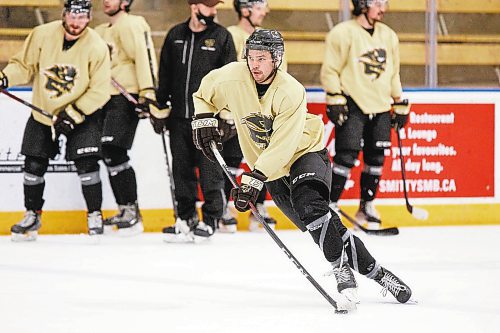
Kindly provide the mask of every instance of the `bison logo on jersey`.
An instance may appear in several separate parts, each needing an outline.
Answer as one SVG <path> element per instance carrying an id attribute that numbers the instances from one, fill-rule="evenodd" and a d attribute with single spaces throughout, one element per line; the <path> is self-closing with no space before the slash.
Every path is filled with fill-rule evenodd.
<path id="1" fill-rule="evenodd" d="M 252 139 L 260 148 L 264 149 L 268 146 L 272 133 L 273 117 L 257 113 L 253 113 L 248 116 L 243 118 L 242 123 L 246 125 L 249 130 L 250 135 Z"/>
<path id="2" fill-rule="evenodd" d="M 50 68 L 45 70 L 44 73 L 47 78 L 47 83 L 44 87 L 49 90 L 50 98 L 57 98 L 61 96 L 66 93 L 70 93 L 73 88 L 75 84 L 75 79 L 77 75 L 77 71 L 76 68 L 70 65 L 55 65 Z"/>
<path id="3" fill-rule="evenodd" d="M 371 50 L 364 54 L 359 58 L 359 62 L 363 63 L 365 68 L 364 73 L 370 75 L 374 75 L 373 81 L 374 80 L 378 79 L 385 70 L 387 57 L 386 56 L 386 50 L 381 48 L 377 49 Z"/>

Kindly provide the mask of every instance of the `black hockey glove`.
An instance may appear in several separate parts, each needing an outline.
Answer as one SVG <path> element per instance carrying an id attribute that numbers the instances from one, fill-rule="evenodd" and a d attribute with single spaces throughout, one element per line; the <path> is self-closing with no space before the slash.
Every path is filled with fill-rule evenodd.
<path id="1" fill-rule="evenodd" d="M 167 126 L 168 117 L 171 111 L 171 104 L 168 100 L 164 105 L 160 104 L 156 105 L 150 105 L 150 121 L 153 127 L 153 129 L 157 134 L 161 134 L 163 131 L 168 129 Z"/>
<path id="2" fill-rule="evenodd" d="M 233 198 L 235 204 L 235 208 L 240 212 L 244 212 L 250 209 L 250 203 L 255 206 L 259 194 L 262 189 L 267 178 L 264 174 L 257 170 L 250 172 L 246 172 L 242 174 L 241 183 L 239 188 L 234 188 L 230 191 Z"/>
<path id="3" fill-rule="evenodd" d="M 408 99 L 404 99 L 404 100 L 397 102 L 393 103 L 392 106 L 391 122 L 391 126 L 397 130 L 403 128 L 406 124 L 408 119 L 408 115 L 410 110 L 410 107 Z"/>
<path id="4" fill-rule="evenodd" d="M 205 113 L 201 114 L 198 114 L 193 117 L 193 121 L 191 122 L 192 128 L 192 133 L 193 141 L 197 149 L 201 150 L 206 157 L 215 163 L 216 159 L 211 149 L 210 142 L 214 141 L 218 150 L 222 152 L 222 144 L 221 137 L 220 133 L 218 129 L 218 120 L 215 118 L 213 113 Z"/>
<path id="5" fill-rule="evenodd" d="M 1 71 L 0 72 L 0 89 L 3 89 L 1 90 L 8 88 L 8 79 L 6 75 Z"/>
<path id="6" fill-rule="evenodd" d="M 76 127 L 78 125 L 82 123 L 85 119 L 85 115 L 73 104 L 70 104 L 62 111 L 58 113 L 53 122 L 53 127 L 57 135 L 63 134 L 67 137 Z"/>
<path id="7" fill-rule="evenodd" d="M 327 99 L 327 108 L 326 113 L 331 122 L 338 126 L 342 126 L 348 118 L 348 114 L 349 110 L 348 110 L 346 97 L 340 94 L 328 94 Z"/>

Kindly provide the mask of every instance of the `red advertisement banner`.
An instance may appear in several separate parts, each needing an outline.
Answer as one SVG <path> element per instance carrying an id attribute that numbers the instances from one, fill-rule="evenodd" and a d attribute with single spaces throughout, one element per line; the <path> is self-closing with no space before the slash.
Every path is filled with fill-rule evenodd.
<path id="1" fill-rule="evenodd" d="M 495 104 L 412 104 L 407 126 L 400 132 L 401 136 L 407 183 L 407 190 L 410 196 L 416 198 L 453 197 L 493 197 L 495 193 L 494 184 L 494 131 L 495 119 L 494 114 Z M 385 152 L 386 156 L 383 173 L 379 188 L 379 198 L 403 198 L 403 186 L 397 136 L 393 130 L 392 137 L 392 147 Z M 359 176 L 362 169 L 362 154 L 359 155 L 360 165 L 352 169 L 351 176 L 341 199 L 350 199 L 359 198 Z M 326 123 L 326 132 L 327 144 L 333 154 L 334 151 L 334 130 L 331 123 Z M 312 103 L 308 105 L 310 113 L 324 114 L 323 118 L 326 122 L 328 118 L 324 115 L 325 105 L 321 103 Z"/>

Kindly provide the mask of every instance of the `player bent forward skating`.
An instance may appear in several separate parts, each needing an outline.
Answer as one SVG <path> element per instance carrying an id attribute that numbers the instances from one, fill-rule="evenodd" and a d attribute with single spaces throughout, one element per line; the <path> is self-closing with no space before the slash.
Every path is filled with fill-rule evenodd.
<path id="1" fill-rule="evenodd" d="M 211 72 L 203 79 L 199 89 L 194 95 L 195 115 L 192 124 L 194 144 L 211 160 L 216 160 L 209 144 L 213 141 L 221 148 L 216 114 L 222 110 L 227 110 L 233 113 L 240 143 L 245 158 L 252 171 L 242 174 L 241 187 L 232 191 L 236 209 L 247 212 L 251 204 L 255 205 L 258 194 L 265 184 L 276 204 L 302 231 L 308 231 L 332 266 L 337 282 L 337 289 L 353 305 L 358 301 L 356 292 L 357 284 L 351 268 L 375 281 L 388 291 L 402 304 L 410 299 L 412 292 L 404 282 L 377 262 L 368 251 L 362 241 L 343 226 L 337 214 L 329 208 L 329 192 L 331 181 L 331 167 L 327 151 L 323 142 L 324 127 L 320 118 L 307 112 L 305 88 L 289 74 L 278 70 L 284 53 L 283 39 L 277 30 L 256 30 L 246 42 L 246 62 L 232 63 Z"/>

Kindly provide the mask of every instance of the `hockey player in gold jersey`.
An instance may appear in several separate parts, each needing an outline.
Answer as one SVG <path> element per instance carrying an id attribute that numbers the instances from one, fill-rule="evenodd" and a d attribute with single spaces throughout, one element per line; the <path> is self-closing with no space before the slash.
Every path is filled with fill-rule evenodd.
<path id="1" fill-rule="evenodd" d="M 143 231 L 143 226 L 137 200 L 137 185 L 135 171 L 129 163 L 129 157 L 127 152 L 132 146 L 139 119 L 139 113 L 134 109 L 143 110 L 156 119 L 154 130 L 160 134 L 163 129 L 164 120 L 168 115 L 168 108 L 159 106 L 156 100 L 155 85 L 153 76 L 157 69 L 155 53 L 150 51 L 152 70 L 150 66 L 150 60 L 148 56 L 148 46 L 152 48 L 151 32 L 148 24 L 143 17 L 129 14 L 133 0 L 103 0 L 103 12 L 108 16 L 109 22 L 99 25 L 95 29 L 107 43 L 111 52 L 111 70 L 113 79 L 137 99 L 138 97 L 140 105 L 136 106 L 130 102 L 114 87 L 110 101 L 103 107 L 104 125 L 102 139 L 103 158 L 108 170 L 110 182 L 119 211 L 117 215 L 104 220 L 105 233 L 117 231 L 118 235 L 133 235 Z"/>
<path id="2" fill-rule="evenodd" d="M 263 22 L 269 11 L 268 0 L 234 0 L 234 8 L 238 16 L 238 24 L 230 26 L 227 29 L 232 35 L 237 53 L 238 61 L 244 61 L 244 49 L 246 41 L 251 34 L 257 29 L 261 28 Z M 221 153 L 234 176 L 241 163 L 243 156 L 236 136 L 229 138 L 227 137 L 228 127 L 234 125 L 234 120 L 230 119 L 231 114 L 224 111 L 220 113 L 220 129 L 224 132 L 223 139 L 224 149 Z M 268 191 L 264 188 L 259 195 L 256 205 L 257 209 L 271 227 L 274 228 L 276 224 L 276 220 L 271 217 L 264 203 Z M 231 214 L 226 204 L 224 215 L 220 222 L 220 232 L 225 230 L 232 232 L 236 231 L 236 220 Z M 260 224 L 252 212 L 249 219 L 249 231 L 259 231 Z M 227 179 L 225 185 L 226 196 L 229 200 L 229 193 L 232 185 Z M 287 71 L 287 63 L 284 57 L 279 70 Z"/>
<path id="3" fill-rule="evenodd" d="M 220 149 L 222 145 L 216 115 L 223 110 L 231 112 L 234 118 L 242 151 L 252 171 L 243 173 L 240 188 L 232 190 L 236 210 L 248 211 L 251 203 L 255 205 L 258 194 L 265 184 L 279 208 L 303 231 L 308 231 L 325 256 L 326 260 L 332 264 L 333 273 L 337 280 L 337 289 L 352 303 L 357 303 L 356 290 L 357 285 L 351 267 L 360 273 L 374 280 L 394 295 L 399 302 L 406 303 L 412 294 L 410 288 L 392 273 L 378 264 L 365 247 L 362 241 L 343 226 L 337 214 L 329 208 L 329 192 L 331 180 L 331 165 L 323 139 L 324 127 L 320 118 L 307 112 L 305 88 L 290 75 L 278 69 L 284 52 L 283 39 L 278 31 L 261 29 L 254 32 L 246 42 L 246 62 L 234 62 L 211 72 L 202 80 L 199 90 L 194 95 L 195 117 L 192 123 L 194 144 L 209 158 L 215 160 L 210 143 L 215 142 Z"/>
<path id="4" fill-rule="evenodd" d="M 326 92 L 327 114 L 335 126 L 335 151 L 331 192 L 330 199 L 335 210 L 350 173 L 351 168 L 355 165 L 360 151 L 363 151 L 364 165 L 360 180 L 361 194 L 360 206 L 356 217 L 360 223 L 367 223 L 369 228 L 379 229 L 381 222 L 380 217 L 373 204 L 376 195 L 384 161 L 384 150 L 390 147 L 391 127 L 402 128 L 406 123 L 409 110 L 408 105 L 400 100 L 402 89 L 399 72 L 400 68 L 399 43 L 396 33 L 381 21 L 387 8 L 387 0 L 353 0 L 355 18 L 338 24 L 327 34 L 324 62 L 321 69 L 321 81 Z M 393 103 L 393 111 L 391 115 L 391 103 Z"/>
<path id="5" fill-rule="evenodd" d="M 45 184 L 44 178 L 50 159 L 55 157 L 59 152 L 59 140 L 53 140 L 51 126 L 58 135 L 63 134 L 67 137 L 66 152 L 66 159 L 74 161 L 82 186 L 82 191 L 88 208 L 88 231 L 90 235 L 103 234 L 101 210 L 102 194 L 98 163 L 101 149 L 100 141 L 102 125 L 100 108 L 109 100 L 110 94 L 109 84 L 111 77 L 108 47 L 95 31 L 87 27 L 91 18 L 91 1 L 79 0 L 66 0 L 61 20 L 56 21 L 36 27 L 25 40 L 23 48 L 19 53 L 10 59 L 9 63 L 3 70 L 6 84 L 0 88 L 25 84 L 33 80 L 33 104 L 53 115 L 53 120 L 34 111 L 26 124 L 21 152 L 25 156 L 24 167 L 24 194 L 26 211 L 24 219 L 11 228 L 13 240 L 34 240 L 41 225 L 41 212 L 44 201 L 43 196 Z"/>

